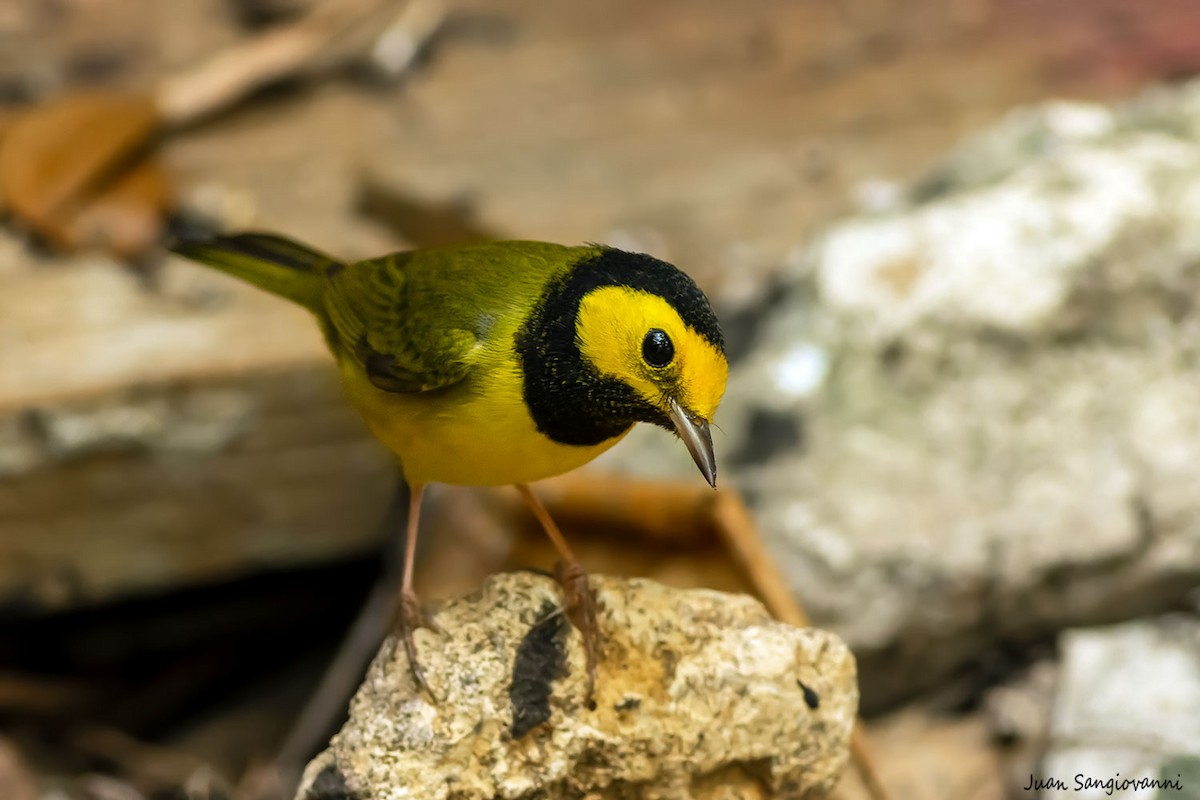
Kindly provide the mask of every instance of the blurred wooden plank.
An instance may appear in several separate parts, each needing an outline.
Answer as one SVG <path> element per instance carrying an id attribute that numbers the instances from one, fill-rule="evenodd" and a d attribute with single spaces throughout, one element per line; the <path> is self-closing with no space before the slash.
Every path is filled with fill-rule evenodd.
<path id="1" fill-rule="evenodd" d="M 11 237 L 0 240 L 5 290 L 0 296 L 0 357 L 15 366 L 0 370 L 0 413 L 10 413 L 47 400 L 85 400 L 144 384 L 235 376 L 262 368 L 291 368 L 330 361 L 320 336 L 307 312 L 202 267 L 171 261 L 162 272 L 160 291 L 148 291 L 135 274 L 103 259 L 84 257 L 52 264 L 40 263 Z"/>
<path id="2" fill-rule="evenodd" d="M 166 270 L 163 292 L 147 291 L 132 274 L 110 263 L 82 261 L 51 266 L 29 264 L 5 271 L 6 291 L 0 294 L 0 511 L 0 608 L 46 609 L 222 578 L 256 569 L 304 563 L 364 550 L 375 543 L 394 479 L 393 463 L 346 404 L 331 361 L 307 313 L 201 268 L 173 262 Z"/>

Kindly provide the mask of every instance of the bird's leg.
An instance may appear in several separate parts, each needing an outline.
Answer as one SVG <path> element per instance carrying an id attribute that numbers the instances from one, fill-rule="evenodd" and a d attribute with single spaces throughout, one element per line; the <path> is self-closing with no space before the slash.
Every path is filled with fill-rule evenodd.
<path id="1" fill-rule="evenodd" d="M 424 485 L 411 485 L 410 490 L 410 502 L 408 512 L 401 592 L 396 610 L 394 626 L 403 643 L 412 675 L 419 688 L 431 697 L 435 697 L 427 682 L 418 661 L 413 635 L 416 629 L 422 627 L 436 631 L 441 631 L 424 611 L 413 588 L 413 573 L 421 502 Z"/>
<path id="2" fill-rule="evenodd" d="M 601 640 L 597 617 L 597 603 L 586 572 L 578 561 L 544 505 L 527 484 L 516 484 L 517 487 L 562 558 L 555 566 L 555 575 L 565 595 L 567 615 L 582 635 L 587 666 L 589 699 L 594 689 L 597 662 L 601 647 Z"/>

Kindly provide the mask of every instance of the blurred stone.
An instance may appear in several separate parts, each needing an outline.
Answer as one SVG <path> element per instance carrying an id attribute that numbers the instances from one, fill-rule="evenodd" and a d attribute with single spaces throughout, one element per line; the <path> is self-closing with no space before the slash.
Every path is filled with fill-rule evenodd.
<path id="1" fill-rule="evenodd" d="M 1065 627 L 1125 619 L 1178 606 L 1200 579 L 1200 497 L 1195 488 L 1200 449 L 1200 191 L 1200 82 L 1152 91 L 1121 107 L 1055 103 L 1014 113 L 965 144 L 909 189 L 897 210 L 848 219 L 793 259 L 787 296 L 765 309 L 752 335 L 755 344 L 732 373 L 715 436 L 723 479 L 733 480 L 752 499 L 770 546 L 815 620 L 843 634 L 859 656 L 864 708 L 878 708 L 937 682 L 996 642 L 1030 641 Z M 650 432 L 607 454 L 607 464 L 687 473 L 690 466 Z M 759 435 L 787 428 L 803 436 Z"/>
<path id="2" fill-rule="evenodd" d="M 992 744 L 1001 750 L 1003 781 L 1008 796 L 1017 796 L 1029 783 L 1029 775 L 1037 770 L 1045 753 L 1056 689 L 1058 682 L 1059 666 L 1057 661 L 1047 659 L 1033 663 L 1028 670 L 989 690 L 984 697 L 982 713 Z"/>
<path id="3" fill-rule="evenodd" d="M 1141 621 L 1105 629 L 1068 631 L 1061 637 L 1062 672 L 1051 724 L 1049 747 L 1037 778 L 1061 780 L 1081 798 L 1138 798 L 1147 796 L 1148 780 L 1178 781 L 1182 789 L 1160 787 L 1159 796 L 1197 797 L 1200 760 L 1200 618 L 1179 616 L 1152 622 Z"/>
<path id="4" fill-rule="evenodd" d="M 552 579 L 528 573 L 495 575 L 477 593 L 440 605 L 433 617 L 445 634 L 417 631 L 416 645 L 438 703 L 416 691 L 402 647 L 394 640 L 385 643 L 351 705 L 350 718 L 327 750 L 309 765 L 298 797 L 310 800 L 399 797 L 444 798 L 702 798 L 823 797 L 836 782 L 847 762 L 849 737 L 858 705 L 853 656 L 836 637 L 816 629 L 799 629 L 775 622 L 753 598 L 704 590 L 677 591 L 649 581 L 594 577 L 605 647 L 598 668 L 594 705 L 589 708 L 584 656 L 579 635 L 556 610 L 562 598 Z"/>
<path id="5" fill-rule="evenodd" d="M 989 691 L 985 697 L 984 708 L 991 737 L 1002 743 L 1030 742 L 1041 743 L 1044 739 L 1048 728 L 1050 711 L 1058 680 L 1058 666 L 1056 662 L 1047 660 L 1037 662 L 1021 675 Z"/>

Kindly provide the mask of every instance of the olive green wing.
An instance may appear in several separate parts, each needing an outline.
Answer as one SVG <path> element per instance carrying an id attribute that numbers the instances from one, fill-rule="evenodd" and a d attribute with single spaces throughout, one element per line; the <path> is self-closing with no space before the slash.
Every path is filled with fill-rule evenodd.
<path id="1" fill-rule="evenodd" d="M 339 358 L 354 358 L 374 386 L 388 392 L 411 393 L 447 387 L 463 381 L 482 360 L 511 345 L 513 331 L 535 308 L 550 281 L 567 271 L 586 249 L 531 242 L 498 242 L 465 247 L 419 250 L 348 264 L 344 270 L 328 272 L 324 294 L 325 310 L 336 339 Z"/>
<path id="2" fill-rule="evenodd" d="M 339 357 L 356 360 L 372 384 L 381 390 L 399 393 L 416 393 L 449 386 L 462 380 L 469 372 L 478 349 L 477 337 L 470 325 L 470 320 L 430 295 L 420 278 L 409 269 L 414 254 L 400 253 L 351 264 L 345 270 L 329 278 L 325 291 L 325 310 L 336 337 Z"/>

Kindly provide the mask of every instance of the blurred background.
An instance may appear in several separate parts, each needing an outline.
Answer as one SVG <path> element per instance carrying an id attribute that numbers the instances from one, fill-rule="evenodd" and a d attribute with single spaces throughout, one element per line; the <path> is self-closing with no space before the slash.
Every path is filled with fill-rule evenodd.
<path id="1" fill-rule="evenodd" d="M 649 252 L 682 266 L 709 292 L 726 329 L 734 369 L 715 438 L 723 477 L 753 508 L 766 545 L 815 623 L 841 634 L 858 654 L 863 711 L 882 778 L 896 798 L 1026 797 L 1030 775 L 1185 775 L 1175 798 L 1200 797 L 1200 402 L 1200 83 L 1200 8 L 1186 0 L 783 0 L 562 3 L 491 0 L 0 0 L 0 608 L 0 800 L 280 797 L 260 770 L 284 749 L 301 764 L 341 722 L 337 712 L 298 722 L 377 581 L 386 581 L 398 535 L 395 467 L 345 404 L 318 331 L 302 311 L 160 250 L 170 230 L 257 228 L 283 232 L 350 260 L 408 247 L 499 238 L 593 241 Z M 418 575 L 427 601 L 469 590 L 493 570 L 550 566 L 554 554 L 507 493 L 445 488 L 432 494 Z M 711 535 L 648 536 L 563 500 L 567 531 L 589 569 L 736 591 L 749 588 Z M 574 480 L 603 472 L 700 482 L 685 452 L 660 431 L 639 431 Z M 849 773 L 838 796 L 867 796 Z"/>

